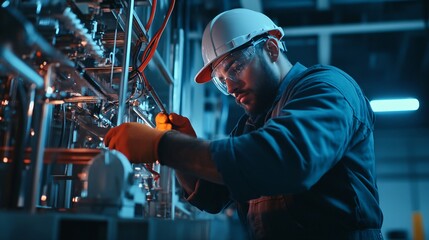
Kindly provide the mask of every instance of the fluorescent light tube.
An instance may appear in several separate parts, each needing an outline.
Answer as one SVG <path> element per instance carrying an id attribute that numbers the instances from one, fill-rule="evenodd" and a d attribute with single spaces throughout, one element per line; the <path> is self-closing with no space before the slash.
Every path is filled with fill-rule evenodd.
<path id="1" fill-rule="evenodd" d="M 417 99 L 413 98 L 408 98 L 404 99 L 392 99 L 378 100 L 374 100 L 370 101 L 371 108 L 372 108 L 374 112 L 387 112 L 408 111 L 414 111 L 418 109 L 419 107 L 419 102 Z"/>

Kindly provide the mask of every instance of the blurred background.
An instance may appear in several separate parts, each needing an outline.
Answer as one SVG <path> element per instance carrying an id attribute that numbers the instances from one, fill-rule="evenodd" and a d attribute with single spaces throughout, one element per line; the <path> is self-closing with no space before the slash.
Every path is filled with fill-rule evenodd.
<path id="1" fill-rule="evenodd" d="M 243 7 L 261 11 L 269 16 L 285 30 L 285 40 L 291 62 L 299 62 L 307 66 L 319 63 L 334 65 L 348 72 L 359 83 L 369 100 L 416 98 L 420 105 L 416 111 L 376 112 L 376 122 L 375 135 L 378 182 L 381 206 L 384 212 L 383 234 L 387 237 L 412 239 L 414 228 L 418 223 L 412 222 L 416 212 L 423 216 L 424 232 L 429 235 L 429 133 L 429 1 L 423 0 L 269 0 L 213 1 L 192 1 L 188 6 L 187 18 L 189 29 L 188 33 L 189 44 L 190 68 L 183 68 L 190 73 L 183 79 L 191 79 L 202 65 L 200 54 L 200 40 L 202 31 L 209 20 L 221 11 L 237 7 Z M 236 106 L 233 99 L 221 96 L 212 84 L 206 84 L 200 96 L 190 92 L 194 99 L 189 100 L 189 106 L 185 100 L 182 109 L 190 118 L 200 135 L 215 137 L 227 134 L 242 111 Z M 201 91 L 201 86 L 196 86 L 189 80 L 192 91 Z M 204 99 L 206 103 L 199 105 L 200 99 Z M 205 126 L 200 123 L 207 123 L 210 127 Z"/>
<path id="2" fill-rule="evenodd" d="M 0 97 L 2 101 L 0 112 L 1 152 L 3 160 L 0 166 L 2 185 L 0 189 L 0 208 L 6 210 L 20 210 L 26 213 L 53 212 L 74 212 L 93 213 L 90 206 L 104 206 L 126 199 L 123 195 L 110 195 L 111 189 L 104 188 L 100 181 L 91 180 L 88 175 L 103 176 L 109 173 L 124 181 L 124 174 L 110 169 L 101 159 L 113 157 L 117 164 L 133 174 L 135 182 L 119 189 L 119 193 L 132 190 L 137 199 L 142 193 L 144 201 L 130 201 L 131 214 L 121 205 L 101 213 L 108 216 L 126 216 L 135 219 L 154 219 L 175 220 L 174 225 L 170 222 L 152 221 L 147 229 L 151 229 L 150 239 L 168 239 L 169 233 L 160 229 L 171 229 L 170 234 L 183 235 L 190 219 L 196 230 L 194 236 L 204 236 L 213 239 L 239 239 L 241 235 L 232 230 L 238 225 L 232 208 L 217 215 L 208 215 L 186 204 L 181 197 L 180 186 L 174 181 L 174 171 L 158 165 L 151 166 L 127 165 L 116 155 L 112 156 L 103 152 L 102 140 L 108 129 L 123 122 L 132 121 L 153 125 L 155 116 L 159 111 L 177 112 L 189 117 L 199 137 L 213 139 L 227 136 L 243 112 L 235 103 L 233 98 L 222 95 L 211 82 L 199 86 L 192 80 L 203 64 L 201 54 L 201 37 L 206 24 L 215 16 L 225 10 L 242 7 L 262 12 L 284 29 L 288 56 L 292 63 L 299 62 L 306 66 L 320 63 L 333 65 L 342 69 L 354 77 L 370 101 L 400 99 L 412 100 L 406 111 L 392 111 L 376 112 L 375 140 L 378 183 L 381 207 L 384 213 L 383 235 L 387 239 L 429 239 L 429 119 L 429 0 L 184 0 L 175 2 L 170 0 L 108 0 L 102 1 L 80 0 L 2 1 L 0 20 Z M 59 224 L 64 227 L 45 239 L 56 239 L 64 234 L 73 234 L 72 229 L 83 220 L 72 216 Z M 119 224 L 115 233 L 118 238 L 141 233 Z M 0 219 L 8 219 L 11 225 L 26 223 L 22 218 L 8 212 L 0 215 Z M 88 227 L 106 231 L 105 221 L 101 219 Z M 92 194 L 88 184 L 106 195 L 101 200 Z M 7 234 L 10 225 L 3 225 L 2 231 Z M 99 164 L 98 172 L 89 166 Z M 101 153 L 100 161 L 93 158 Z M 93 217 L 84 221 L 93 223 Z M 395 101 L 394 107 L 403 105 Z M 215 235 L 224 230 L 225 235 Z"/>

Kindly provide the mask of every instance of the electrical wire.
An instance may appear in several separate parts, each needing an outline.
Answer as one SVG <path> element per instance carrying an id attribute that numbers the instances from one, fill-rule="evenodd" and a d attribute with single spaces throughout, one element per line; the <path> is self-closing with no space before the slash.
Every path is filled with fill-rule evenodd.
<path id="1" fill-rule="evenodd" d="M 154 100 L 156 104 L 161 111 L 165 113 L 167 113 L 167 111 L 159 97 L 156 92 L 157 91 L 154 91 L 152 86 L 150 84 L 143 72 L 140 72 L 137 74 L 143 78 L 146 90 L 147 90 Z"/>
<path id="2" fill-rule="evenodd" d="M 159 42 L 163 32 L 164 31 L 170 17 L 174 8 L 175 0 L 172 0 L 169 7 L 166 15 L 164 19 L 163 23 L 160 28 L 149 42 L 144 51 L 142 56 L 142 60 L 140 66 L 133 71 L 138 74 L 133 74 L 129 77 L 134 77 L 137 75 L 141 82 L 145 85 L 145 89 L 150 93 L 158 106 L 162 110 L 160 111 L 166 112 L 166 110 L 162 104 L 159 98 L 146 78 L 144 74 L 144 70 L 154 55 Z M 152 23 L 155 14 L 156 4 L 156 0 L 153 0 L 153 3 L 149 20 L 146 26 L 146 31 L 148 31 Z M 160 174 L 153 170 L 153 164 L 145 164 L 144 166 L 154 177 L 155 182 L 160 178 Z M 140 43 L 136 45 L 137 50 L 136 55 L 137 55 L 141 47 Z M 135 65 L 137 62 L 135 60 Z"/>
<path id="3" fill-rule="evenodd" d="M 174 8 L 175 0 L 172 0 L 168 9 L 167 13 L 165 17 L 162 25 L 160 28 L 149 42 L 144 51 L 143 51 L 141 64 L 137 68 L 137 63 L 138 53 L 139 53 L 143 43 L 139 39 L 136 44 L 135 49 L 133 56 L 133 70 L 131 71 L 129 79 L 133 79 L 137 77 L 138 73 L 143 74 L 144 69 L 145 69 L 155 53 L 157 47 L 163 32 L 164 31 L 170 17 Z M 147 24 L 146 25 L 146 31 L 148 31 L 153 21 L 155 14 L 155 9 L 157 4 L 157 0 L 153 0 L 151 14 Z M 149 83 L 147 82 L 146 86 L 152 89 Z M 143 75 L 139 76 L 140 77 Z"/>
<path id="4" fill-rule="evenodd" d="M 160 174 L 154 170 L 153 169 L 153 164 L 146 163 L 143 165 L 146 170 L 150 172 L 153 176 L 154 181 L 156 181 L 160 178 Z"/>
<path id="5" fill-rule="evenodd" d="M 136 81 L 133 92 L 130 97 L 127 101 L 127 102 L 130 101 L 137 99 L 141 97 L 142 97 L 145 92 L 141 89 L 139 94 L 136 96 L 135 96 L 138 91 L 138 84 L 141 83 L 139 84 L 144 84 L 144 83 L 140 75 L 138 74 L 140 73 L 137 73 L 138 79 L 138 81 Z"/>
<path id="6" fill-rule="evenodd" d="M 167 112 L 155 91 L 153 89 L 149 82 L 146 78 L 144 71 L 150 61 L 155 53 L 157 47 L 163 32 L 164 31 L 170 17 L 174 8 L 175 0 L 171 0 L 167 13 L 165 17 L 162 25 L 150 41 L 143 52 L 142 59 L 140 66 L 135 68 L 130 75 L 130 79 L 134 79 L 137 76 L 140 80 L 140 81 L 144 83 L 146 89 L 151 95 L 162 112 Z M 146 27 L 150 27 L 153 19 L 152 19 L 155 13 L 154 6 L 156 7 L 156 0 L 153 2 L 151 14 L 148 24 L 147 23 Z M 136 50 L 134 53 L 134 57 L 136 58 L 141 47 L 142 43 L 139 41 L 136 45 Z M 137 63 L 137 59 L 133 59 L 135 64 Z M 132 98 L 130 97 L 127 101 L 128 101 Z"/>
<path id="7" fill-rule="evenodd" d="M 138 71 L 142 73 L 145 69 L 149 62 L 152 58 L 155 53 L 155 51 L 157 47 L 163 32 L 164 31 L 169 19 L 171 15 L 175 4 L 175 0 L 172 0 L 171 2 L 165 18 L 164 19 L 163 24 L 150 41 L 143 53 L 142 60 L 142 62 L 138 68 Z"/>
<path id="8" fill-rule="evenodd" d="M 152 0 L 152 3 L 150 16 L 148 21 L 145 27 L 146 31 L 147 32 L 148 32 L 150 28 L 154 18 L 156 10 L 157 0 Z"/>

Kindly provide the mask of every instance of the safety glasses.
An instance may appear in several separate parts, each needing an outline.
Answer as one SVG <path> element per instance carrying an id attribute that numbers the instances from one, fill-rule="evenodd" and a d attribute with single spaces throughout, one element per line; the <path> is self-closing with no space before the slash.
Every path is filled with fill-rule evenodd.
<path id="1" fill-rule="evenodd" d="M 265 40 L 267 38 L 262 38 L 252 42 L 248 45 L 232 52 L 213 68 L 211 76 L 214 83 L 217 88 L 225 95 L 229 95 L 226 82 L 228 78 L 229 81 L 237 82 L 241 76 L 242 72 L 247 68 L 249 64 L 253 59 L 255 52 L 255 46 Z"/>

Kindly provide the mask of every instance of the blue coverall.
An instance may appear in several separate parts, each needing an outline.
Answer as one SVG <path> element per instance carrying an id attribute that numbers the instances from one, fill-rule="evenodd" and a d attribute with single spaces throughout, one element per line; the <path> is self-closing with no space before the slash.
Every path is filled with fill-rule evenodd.
<path id="1" fill-rule="evenodd" d="M 256 239 L 382 239 L 381 229 L 383 217 L 380 207 L 376 179 L 373 131 L 375 117 L 367 99 L 356 82 L 347 74 L 341 70 L 332 66 L 317 65 L 307 68 L 296 62 L 281 84 L 275 100 L 269 110 L 252 120 L 246 115 L 242 117 L 229 138 L 213 141 L 210 146 L 212 158 L 223 178 L 225 185 L 219 185 L 202 180 L 198 181 L 196 189 L 188 198 L 189 202 L 202 210 L 212 213 L 218 213 L 233 200 L 236 204 L 238 213 L 251 238 Z"/>

